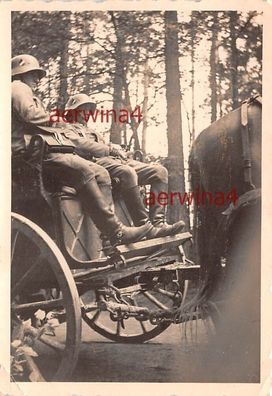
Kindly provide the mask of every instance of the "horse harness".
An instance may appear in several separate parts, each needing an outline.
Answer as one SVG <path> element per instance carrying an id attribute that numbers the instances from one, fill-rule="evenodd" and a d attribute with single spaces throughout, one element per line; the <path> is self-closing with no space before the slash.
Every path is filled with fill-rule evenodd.
<path id="1" fill-rule="evenodd" d="M 241 130 L 242 144 L 243 166 L 244 172 L 244 181 L 249 188 L 250 191 L 256 188 L 252 181 L 251 163 L 250 146 L 249 137 L 248 114 L 248 106 L 253 103 L 256 102 L 262 105 L 262 100 L 261 96 L 257 95 L 250 98 L 242 103 L 241 110 L 241 122 L 242 126 Z"/>
<path id="2" fill-rule="evenodd" d="M 248 112 L 248 107 L 253 103 L 257 103 L 262 107 L 262 99 L 260 95 L 256 95 L 248 99 L 243 102 L 241 108 L 241 136 L 242 146 L 243 168 L 243 172 L 245 187 L 245 193 L 240 196 L 236 204 L 231 203 L 229 207 L 222 213 L 228 217 L 228 218 L 232 217 L 233 212 L 237 213 L 240 208 L 250 204 L 253 204 L 260 199 L 261 195 L 261 189 L 259 188 L 257 189 L 253 183 L 252 178 L 252 165 L 250 147 L 249 133 Z"/>

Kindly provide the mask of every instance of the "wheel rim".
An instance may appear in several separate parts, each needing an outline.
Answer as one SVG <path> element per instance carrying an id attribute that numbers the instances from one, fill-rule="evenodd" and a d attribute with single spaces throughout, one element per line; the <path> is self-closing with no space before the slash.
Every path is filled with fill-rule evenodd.
<path id="1" fill-rule="evenodd" d="M 11 285 L 12 317 L 27 319 L 29 314 L 32 318 L 36 311 L 50 312 L 57 316 L 65 318 L 66 323 L 62 323 L 54 330 L 55 334 L 51 336 L 44 334 L 36 341 L 32 349 L 42 350 L 46 349 L 46 353 L 30 359 L 30 365 L 34 364 L 38 372 L 35 380 L 63 381 L 71 375 L 77 361 L 81 336 L 81 311 L 78 293 L 70 270 L 61 252 L 49 236 L 37 225 L 20 215 L 12 213 L 11 273 Z M 40 292 L 46 290 L 51 290 L 52 286 L 58 293 L 41 299 Z M 58 365 L 49 375 L 52 358 Z M 31 301 L 27 300 L 31 297 Z"/>

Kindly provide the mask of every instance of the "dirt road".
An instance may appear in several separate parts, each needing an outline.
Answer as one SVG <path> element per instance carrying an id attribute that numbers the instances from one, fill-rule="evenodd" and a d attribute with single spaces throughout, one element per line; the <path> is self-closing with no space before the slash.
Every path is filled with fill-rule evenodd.
<path id="1" fill-rule="evenodd" d="M 73 375 L 73 381 L 104 382 L 202 382 L 207 379 L 207 372 L 199 369 L 206 365 L 205 358 L 208 349 L 208 343 L 207 330 L 204 325 L 203 321 L 199 321 L 197 328 L 195 322 L 184 329 L 184 325 L 172 325 L 160 335 L 148 342 L 143 344 L 124 344 L 111 342 L 91 330 L 83 323 L 83 340 L 78 364 Z"/>
<path id="2" fill-rule="evenodd" d="M 111 342 L 93 331 L 83 322 L 82 342 L 79 360 L 71 380 L 77 382 L 152 382 L 157 383 L 162 382 L 166 383 L 207 382 L 239 382 L 250 383 L 259 382 L 258 365 L 253 365 L 245 359 L 249 356 L 247 350 L 235 352 L 233 342 L 235 335 L 234 333 L 228 343 L 224 343 L 224 352 L 215 336 L 210 322 L 199 320 L 188 323 L 185 329 L 184 325 L 172 325 L 157 337 L 143 344 L 126 344 Z M 229 349 L 232 354 L 225 353 Z M 254 360 L 258 361 L 257 356 Z"/>

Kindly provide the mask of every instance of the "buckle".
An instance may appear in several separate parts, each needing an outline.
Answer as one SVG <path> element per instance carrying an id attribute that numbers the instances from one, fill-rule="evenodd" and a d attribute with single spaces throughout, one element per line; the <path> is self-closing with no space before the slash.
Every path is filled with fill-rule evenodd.
<path id="1" fill-rule="evenodd" d="M 117 246 L 115 245 L 121 244 L 123 236 L 124 235 L 122 230 L 120 228 L 110 239 L 110 241 L 112 245 L 113 246 Z"/>
<path id="2" fill-rule="evenodd" d="M 123 235 L 124 235 L 122 230 L 120 230 L 115 234 L 114 239 L 116 239 L 117 243 L 121 243 L 122 241 Z"/>

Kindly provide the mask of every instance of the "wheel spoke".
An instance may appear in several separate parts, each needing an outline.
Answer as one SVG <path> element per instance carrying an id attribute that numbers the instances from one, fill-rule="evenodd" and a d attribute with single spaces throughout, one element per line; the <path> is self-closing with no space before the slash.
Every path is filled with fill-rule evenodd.
<path id="1" fill-rule="evenodd" d="M 31 266 L 17 283 L 16 282 L 12 288 L 11 294 L 13 298 L 16 294 L 20 293 L 31 280 L 33 280 L 33 275 L 35 275 L 35 271 L 37 271 L 40 265 L 43 263 L 44 259 L 45 258 L 43 254 L 40 254 L 36 260 L 36 262 Z"/>
<path id="2" fill-rule="evenodd" d="M 61 307 L 63 307 L 64 301 L 63 299 L 59 299 L 55 300 L 41 301 L 31 303 L 19 304 L 13 304 L 11 308 L 17 312 L 20 312 L 31 309 L 33 310 L 42 309 L 55 309 Z"/>
<path id="3" fill-rule="evenodd" d="M 93 322 L 97 321 L 99 316 L 100 316 L 101 311 L 99 310 L 97 310 L 97 311 L 93 317 L 92 320 Z"/>
<path id="4" fill-rule="evenodd" d="M 121 322 L 119 319 L 117 322 L 116 335 L 120 335 L 121 329 Z"/>
<path id="5" fill-rule="evenodd" d="M 174 298 L 176 294 L 177 293 L 170 292 L 165 290 L 158 287 L 158 288 L 155 289 L 157 292 L 170 298 L 170 299 L 174 299 Z"/>
<path id="6" fill-rule="evenodd" d="M 143 331 L 143 333 L 146 333 L 147 331 L 145 326 L 143 322 L 144 321 L 139 321 L 141 327 Z"/>
<path id="7" fill-rule="evenodd" d="M 183 306 L 184 305 L 188 290 L 189 284 L 189 280 L 185 280 L 184 283 L 184 289 L 182 299 L 181 306 Z"/>
<path id="8" fill-rule="evenodd" d="M 170 309 L 167 306 L 162 303 L 156 298 L 148 292 L 146 291 L 142 293 L 146 296 L 144 297 L 146 297 L 158 307 L 162 309 Z"/>
<path id="9" fill-rule="evenodd" d="M 42 335 L 39 339 L 42 343 L 50 347 L 59 352 L 63 351 L 65 349 L 65 345 L 56 340 L 50 336 Z"/>
<path id="10" fill-rule="evenodd" d="M 143 334 L 147 333 L 146 327 L 145 326 L 143 322 L 144 321 L 139 321 Z M 137 302 L 135 295 L 132 299 L 132 302 L 134 306 L 138 306 L 137 303 Z M 136 320 L 138 321 L 137 318 Z"/>

